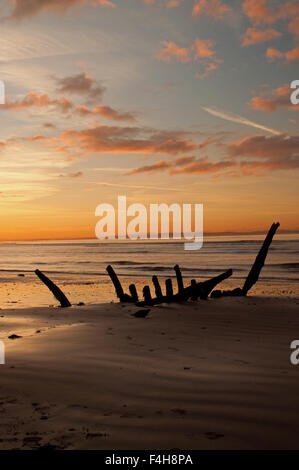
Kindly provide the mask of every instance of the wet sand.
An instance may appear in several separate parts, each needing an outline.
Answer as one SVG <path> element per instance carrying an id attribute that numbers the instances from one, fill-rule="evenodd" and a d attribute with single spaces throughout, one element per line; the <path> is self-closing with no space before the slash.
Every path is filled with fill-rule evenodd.
<path id="1" fill-rule="evenodd" d="M 247 298 L 228 298 L 153 307 L 146 319 L 138 319 L 131 315 L 139 308 L 115 303 L 66 308 L 41 308 L 0 310 L 0 338 L 6 346 L 6 365 L 0 365 L 0 449 L 190 449 L 298 449 L 299 405 L 299 367 L 290 364 L 290 342 L 299 338 L 299 298 L 270 298 L 251 296 Z M 8 338 L 12 333 L 22 337 L 13 340 Z"/>

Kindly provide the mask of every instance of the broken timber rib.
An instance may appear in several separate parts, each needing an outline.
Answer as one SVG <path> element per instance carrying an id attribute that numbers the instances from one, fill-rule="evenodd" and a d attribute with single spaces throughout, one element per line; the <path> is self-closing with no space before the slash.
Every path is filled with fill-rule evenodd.
<path id="1" fill-rule="evenodd" d="M 280 225 L 279 223 L 273 223 L 269 230 L 267 235 L 251 269 L 246 280 L 242 289 L 243 295 L 246 295 L 251 288 L 258 280 L 261 271 L 264 265 L 270 245 L 277 230 Z"/>
<path id="2" fill-rule="evenodd" d="M 143 291 L 144 300 L 147 305 L 151 305 L 152 303 L 152 299 L 150 290 L 149 286 L 144 286 Z"/>
<path id="3" fill-rule="evenodd" d="M 131 295 L 134 302 L 138 302 L 138 296 L 135 284 L 131 284 L 129 287 L 129 290 Z"/>
<path id="4" fill-rule="evenodd" d="M 178 291 L 181 295 L 182 293 L 184 288 L 182 276 L 181 271 L 179 265 L 175 265 L 174 268 L 176 274 L 178 289 Z"/>
<path id="5" fill-rule="evenodd" d="M 171 279 L 166 279 L 165 283 L 166 291 L 166 296 L 170 297 L 173 296 L 173 292 L 172 281 Z"/>
<path id="6" fill-rule="evenodd" d="M 188 299 L 191 295 L 195 295 L 197 294 L 200 298 L 202 300 L 206 300 L 209 295 L 214 288 L 220 283 L 224 280 L 231 276 L 232 276 L 233 272 L 231 268 L 229 270 L 213 278 L 203 282 L 194 284 L 194 285 L 187 288 L 183 290 L 184 294 L 185 292 L 189 294 Z"/>
<path id="7" fill-rule="evenodd" d="M 51 281 L 47 276 L 40 271 L 41 270 L 35 269 L 35 273 L 39 278 L 49 289 L 53 294 L 54 296 L 60 303 L 63 308 L 72 306 L 71 305 L 71 304 L 65 295 L 58 286 Z"/>
<path id="8" fill-rule="evenodd" d="M 225 296 L 246 296 L 248 292 L 257 281 L 258 281 L 260 273 L 264 265 L 268 252 L 270 246 L 274 236 L 277 230 L 280 225 L 279 223 L 273 223 L 267 234 L 267 235 L 259 252 L 245 281 L 244 285 L 242 289 L 238 288 L 231 290 L 224 291 L 216 290 L 212 292 L 211 297 L 215 298 L 219 298 Z"/>
<path id="9" fill-rule="evenodd" d="M 106 270 L 110 277 L 114 285 L 117 297 L 119 298 L 120 302 L 134 302 L 135 300 L 129 295 L 124 293 L 123 289 L 117 275 L 111 265 L 108 265 L 106 269 Z"/>
<path id="10" fill-rule="evenodd" d="M 155 274 L 152 278 L 152 281 L 154 285 L 155 289 L 156 297 L 162 297 L 162 292 L 160 284 L 157 276 Z"/>

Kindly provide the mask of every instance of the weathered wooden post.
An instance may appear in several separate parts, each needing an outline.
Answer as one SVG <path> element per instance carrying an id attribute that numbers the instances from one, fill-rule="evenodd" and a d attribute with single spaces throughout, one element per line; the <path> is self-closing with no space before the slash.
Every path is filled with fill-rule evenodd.
<path id="1" fill-rule="evenodd" d="M 267 235 L 251 269 L 246 280 L 242 289 L 242 295 L 246 295 L 251 288 L 258 280 L 261 271 L 264 265 L 270 245 L 277 230 L 280 225 L 279 223 L 273 223 L 269 230 Z"/>
<path id="2" fill-rule="evenodd" d="M 157 276 L 155 274 L 152 278 L 152 281 L 154 285 L 155 289 L 155 293 L 157 298 L 161 298 L 163 294 L 162 293 L 161 287 Z"/>
<path id="3" fill-rule="evenodd" d="M 165 283 L 166 289 L 166 296 L 169 297 L 173 296 L 173 291 L 172 280 L 170 279 L 166 279 Z"/>
<path id="4" fill-rule="evenodd" d="M 182 294 L 184 289 L 183 281 L 181 271 L 179 265 L 175 265 L 174 268 L 176 274 L 178 290 L 179 294 Z"/>
<path id="5" fill-rule="evenodd" d="M 135 284 L 131 284 L 129 287 L 129 289 L 132 299 L 134 302 L 138 302 L 138 295 Z"/>
<path id="6" fill-rule="evenodd" d="M 149 286 L 144 286 L 143 291 L 143 295 L 145 303 L 145 304 L 150 305 L 152 304 L 152 299 L 150 290 Z"/>
<path id="7" fill-rule="evenodd" d="M 70 307 L 71 305 L 70 301 L 68 299 L 59 287 L 53 282 L 44 274 L 39 270 L 37 269 L 36 268 L 35 273 L 43 283 L 47 286 L 54 296 L 60 303 L 62 308 Z"/>
<path id="8" fill-rule="evenodd" d="M 123 301 L 124 297 L 124 292 L 120 282 L 114 270 L 111 265 L 108 265 L 106 269 L 107 273 L 108 273 L 115 288 L 116 294 L 120 301 Z"/>

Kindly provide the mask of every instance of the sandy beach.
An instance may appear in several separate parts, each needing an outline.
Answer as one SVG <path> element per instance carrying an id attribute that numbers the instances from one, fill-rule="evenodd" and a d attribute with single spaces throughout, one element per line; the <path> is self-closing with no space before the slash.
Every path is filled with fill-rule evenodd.
<path id="1" fill-rule="evenodd" d="M 139 307 L 114 303 L 67 308 L 45 308 L 0 310 L 0 339 L 6 344 L 6 365 L 0 365 L 1 380 L 0 391 L 0 449 L 283 449 L 298 449 L 299 368 L 290 364 L 290 342 L 299 338 L 298 298 L 271 298 L 252 296 L 246 298 L 232 298 L 156 306 L 144 320 L 131 316 Z M 22 336 L 14 340 L 7 338 L 12 334 Z"/>

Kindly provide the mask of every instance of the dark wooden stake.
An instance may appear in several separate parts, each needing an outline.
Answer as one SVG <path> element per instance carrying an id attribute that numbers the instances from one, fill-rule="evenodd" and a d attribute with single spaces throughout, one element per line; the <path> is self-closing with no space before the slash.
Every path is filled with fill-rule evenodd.
<path id="1" fill-rule="evenodd" d="M 155 289 L 155 293 L 157 298 L 161 298 L 162 296 L 162 292 L 160 284 L 158 279 L 157 276 L 154 275 L 152 278 L 152 281 L 154 285 Z"/>
<path id="2" fill-rule="evenodd" d="M 144 286 L 143 291 L 144 300 L 147 305 L 151 305 L 152 301 L 151 293 L 150 290 L 149 286 Z"/>
<path id="3" fill-rule="evenodd" d="M 119 299 L 122 300 L 124 293 L 123 289 L 117 275 L 111 265 L 108 265 L 106 269 L 107 273 L 108 273 L 115 288 L 116 294 Z"/>
<path id="4" fill-rule="evenodd" d="M 173 296 L 173 290 L 172 281 L 171 279 L 167 279 L 165 282 L 166 290 L 166 296 Z"/>
<path id="5" fill-rule="evenodd" d="M 120 302 L 133 302 L 133 301 L 132 297 L 127 294 L 125 294 L 121 285 L 121 283 L 119 279 L 111 265 L 108 265 L 106 269 L 106 270 L 110 277 L 114 285 L 117 297 L 119 298 Z"/>
<path id="6" fill-rule="evenodd" d="M 69 307 L 72 305 L 71 304 L 68 299 L 59 287 L 53 282 L 44 274 L 41 271 L 37 269 L 36 268 L 35 273 L 43 283 L 47 286 L 54 296 L 60 303 L 63 308 Z"/>
<path id="7" fill-rule="evenodd" d="M 246 280 L 242 289 L 243 295 L 247 295 L 248 292 L 252 287 L 258 280 L 261 271 L 264 265 L 270 245 L 277 230 L 280 225 L 279 223 L 273 223 L 269 230 L 267 235 L 251 269 Z"/>
<path id="8" fill-rule="evenodd" d="M 129 287 L 129 290 L 132 298 L 134 302 L 138 302 L 138 296 L 135 284 L 131 284 Z"/>
<path id="9" fill-rule="evenodd" d="M 183 281 L 181 271 L 179 265 L 175 265 L 174 268 L 176 274 L 178 290 L 178 291 L 181 295 L 184 289 Z"/>

